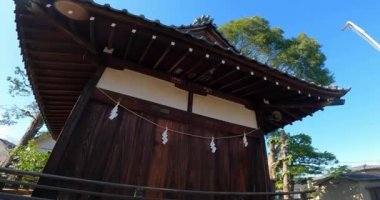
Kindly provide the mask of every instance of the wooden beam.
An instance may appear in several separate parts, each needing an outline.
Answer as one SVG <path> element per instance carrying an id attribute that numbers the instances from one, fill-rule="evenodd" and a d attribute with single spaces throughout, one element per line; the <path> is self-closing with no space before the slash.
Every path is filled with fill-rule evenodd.
<path id="1" fill-rule="evenodd" d="M 293 118 L 293 122 L 294 120 L 298 120 L 301 116 L 296 115 L 298 114 L 292 113 L 292 112 L 287 110 L 287 109 L 278 108 L 277 110 L 278 110 L 283 113 Z"/>
<path id="2" fill-rule="evenodd" d="M 199 68 L 207 58 L 206 56 L 205 58 L 199 59 L 199 61 L 187 70 L 183 72 L 182 73 L 180 76 L 180 78 L 184 79 L 185 78 L 191 73 Z"/>
<path id="3" fill-rule="evenodd" d="M 61 78 L 66 78 L 64 77 L 71 78 L 88 78 L 90 77 L 92 73 L 91 72 L 87 72 L 70 70 L 63 70 L 45 69 L 40 69 L 36 68 L 38 69 L 32 69 L 35 71 L 35 75 L 38 76 L 45 76 Z"/>
<path id="4" fill-rule="evenodd" d="M 274 86 L 268 85 L 265 86 L 263 85 L 264 86 L 258 89 L 249 91 L 241 95 L 243 97 L 251 96 L 253 95 L 257 95 L 259 94 L 271 92 L 271 90 L 273 87 Z"/>
<path id="5" fill-rule="evenodd" d="M 238 103 L 245 105 L 249 108 L 253 108 L 252 102 L 236 97 L 217 91 L 207 88 L 199 84 L 189 81 L 183 81 L 182 79 L 169 74 L 147 68 L 133 62 L 126 60 L 118 59 L 114 57 L 108 57 L 104 64 L 109 67 L 118 68 L 122 67 L 123 69 L 125 68 L 141 73 L 161 79 L 175 83 L 176 87 L 196 93 L 198 93 L 202 95 L 211 94 L 218 97 Z"/>
<path id="6" fill-rule="evenodd" d="M 344 103 L 344 99 L 335 99 L 337 100 L 327 101 L 317 101 L 313 100 L 295 101 L 290 101 L 280 102 L 273 104 L 269 105 L 272 107 L 287 108 L 319 108 L 327 106 L 338 105 L 343 105 Z"/>
<path id="7" fill-rule="evenodd" d="M 28 59 L 29 64 L 33 64 L 33 69 L 43 69 L 62 70 L 72 70 L 82 72 L 87 72 L 92 73 L 95 69 L 96 71 L 96 66 L 92 64 L 87 63 L 69 62 L 64 62 L 48 61 L 34 60 Z"/>
<path id="8" fill-rule="evenodd" d="M 176 63 L 167 71 L 167 73 L 171 73 L 173 71 L 177 68 L 179 64 L 183 62 L 184 59 L 185 61 L 185 58 L 194 50 L 191 48 L 189 48 L 188 51 L 187 51 L 182 55 L 180 59 L 178 59 Z"/>
<path id="9" fill-rule="evenodd" d="M 72 84 L 85 84 L 88 80 L 89 79 L 79 78 L 63 78 L 55 77 L 57 78 L 51 77 L 36 77 L 35 80 L 37 84 L 42 83 L 60 83 L 67 84 L 65 83 Z"/>
<path id="10" fill-rule="evenodd" d="M 281 128 L 285 126 L 285 125 L 282 124 L 278 122 L 276 122 L 272 120 L 266 120 L 266 122 L 271 124 L 275 126 L 277 128 L 275 129 L 280 128 Z"/>
<path id="11" fill-rule="evenodd" d="M 48 109 L 51 110 L 49 109 L 54 110 L 70 110 L 74 107 L 72 106 L 62 106 L 56 105 L 58 106 L 45 106 L 45 109 Z"/>
<path id="12" fill-rule="evenodd" d="M 50 113 L 59 115 L 57 114 L 63 114 L 68 115 L 71 111 L 72 110 L 60 109 L 49 109 L 49 111 L 45 113 Z"/>
<path id="13" fill-rule="evenodd" d="M 236 84 L 248 79 L 249 78 L 251 77 L 249 76 L 245 76 L 243 77 L 238 79 L 230 82 L 218 88 L 218 90 L 222 90 L 226 88 L 230 87 Z"/>
<path id="14" fill-rule="evenodd" d="M 148 44 L 145 48 L 144 51 L 141 56 L 138 62 L 138 64 L 141 64 L 143 61 L 145 57 L 149 51 L 154 42 L 156 41 L 157 37 L 156 35 L 152 35 L 151 39 Z"/>
<path id="15" fill-rule="evenodd" d="M 229 93 L 233 94 L 246 90 L 251 89 L 249 90 L 253 90 L 255 87 L 260 86 L 263 84 L 267 84 L 266 83 L 261 81 L 262 80 L 256 80 L 255 82 L 248 84 L 244 86 L 231 91 Z"/>
<path id="16" fill-rule="evenodd" d="M 21 43 L 26 44 L 39 45 L 56 46 L 65 46 L 69 48 L 76 48 L 81 47 L 81 46 L 75 43 L 67 42 L 57 42 L 55 41 L 54 43 L 47 41 L 42 41 L 30 39 L 23 39 L 22 38 Z"/>
<path id="17" fill-rule="evenodd" d="M 34 5 L 32 7 L 36 9 L 29 9 L 29 11 L 33 13 L 37 16 L 42 20 L 46 22 L 52 26 L 56 28 L 70 37 L 77 43 L 88 50 L 90 52 L 94 54 L 98 54 L 98 50 L 93 46 L 85 40 L 78 35 L 73 33 L 65 27 L 63 25 L 52 18 L 46 13 L 45 12 L 37 3 L 32 2 L 30 3 Z"/>
<path id="18" fill-rule="evenodd" d="M 65 112 L 67 113 L 45 113 L 45 115 L 47 118 L 52 117 L 65 117 L 69 115 L 69 113 Z"/>
<path id="19" fill-rule="evenodd" d="M 66 100 L 68 101 L 58 100 L 49 100 L 51 101 L 46 101 L 44 102 L 44 106 L 56 106 L 58 105 L 63 106 L 67 105 L 65 106 L 74 106 L 75 102 L 76 101 L 72 101 Z"/>
<path id="20" fill-rule="evenodd" d="M 58 100 L 66 100 L 75 101 L 79 98 L 78 97 L 77 95 L 70 95 L 72 96 L 68 95 L 44 95 L 40 97 L 42 98 L 41 99 L 45 101 Z"/>
<path id="21" fill-rule="evenodd" d="M 130 33 L 128 41 L 123 55 L 123 59 L 126 59 L 128 55 L 128 54 L 133 42 L 134 42 L 134 39 L 136 35 L 137 30 L 136 29 L 132 29 Z"/>
<path id="22" fill-rule="evenodd" d="M 188 99 L 187 112 L 188 112 L 192 113 L 193 107 L 193 96 L 194 96 L 193 92 L 189 92 L 188 95 Z"/>
<path id="23" fill-rule="evenodd" d="M 51 95 L 77 95 L 79 96 L 81 92 L 81 90 L 55 90 L 57 89 L 53 90 L 50 90 L 40 89 L 39 92 L 42 97 L 44 94 Z"/>
<path id="24" fill-rule="evenodd" d="M 39 57 L 37 58 L 43 57 L 45 61 L 47 58 L 51 58 L 51 60 L 54 60 L 61 59 L 64 61 L 72 62 L 72 60 L 79 62 L 83 61 L 83 55 L 76 53 L 64 52 L 46 51 L 35 50 L 33 49 L 28 49 L 29 56 L 32 57 L 32 61 L 34 57 Z"/>
<path id="25" fill-rule="evenodd" d="M 54 122 L 59 123 L 63 123 L 61 124 L 63 127 L 64 122 L 66 121 L 67 117 L 51 117 L 49 120 L 49 124 L 54 125 Z"/>
<path id="26" fill-rule="evenodd" d="M 71 136 L 75 129 L 81 117 L 90 98 L 96 87 L 96 85 L 104 71 L 105 67 L 100 65 L 98 69 L 93 75 L 86 85 L 78 99 L 73 110 L 66 121 L 64 126 L 61 131 L 59 138 L 60 143 L 59 141 L 55 146 L 51 154 L 51 158 L 55 159 L 49 159 L 42 173 L 48 173 L 55 174 L 60 162 L 69 143 Z M 47 191 L 41 190 L 34 190 L 33 196 L 39 196 L 43 195 L 48 196 L 54 198 L 55 194 Z M 37 183 L 43 185 L 49 185 L 52 183 L 51 180 L 47 179 L 40 178 Z"/>
<path id="27" fill-rule="evenodd" d="M 161 55 L 154 65 L 153 64 L 153 69 L 156 69 L 160 64 L 166 56 L 175 45 L 175 43 L 173 40 L 168 47 L 166 49 Z"/>
<path id="28" fill-rule="evenodd" d="M 90 20 L 90 26 L 89 31 L 90 41 L 93 46 L 96 46 L 95 39 L 95 17 L 91 16 L 93 17 L 90 17 L 89 22 Z"/>
<path id="29" fill-rule="evenodd" d="M 117 25 L 116 23 L 111 23 L 110 28 L 110 30 L 108 40 L 107 47 L 110 49 L 112 49 L 114 41 L 115 30 Z"/>
<path id="30" fill-rule="evenodd" d="M 53 9 L 51 8 L 53 7 L 52 4 L 49 3 L 45 5 L 46 11 L 47 9 L 48 14 L 54 18 L 55 18 L 56 15 Z"/>
<path id="31" fill-rule="evenodd" d="M 306 116 L 308 115 L 309 116 L 313 116 L 313 112 L 315 112 L 313 110 L 317 109 L 317 110 L 320 108 L 309 109 L 311 108 L 307 109 L 303 107 L 297 109 Z"/>
<path id="32" fill-rule="evenodd" d="M 106 94 L 110 95 L 113 99 L 121 99 L 121 104 L 125 105 L 129 108 L 143 113 L 147 113 L 159 116 L 167 119 L 174 120 L 187 123 L 190 122 L 195 126 L 199 126 L 212 129 L 217 130 L 223 131 L 228 130 L 229 133 L 234 134 L 241 134 L 245 131 L 249 131 L 253 129 L 252 128 L 226 122 L 220 120 L 214 119 L 196 114 L 162 105 L 134 98 L 126 95 L 122 95 L 118 93 L 110 91 L 103 90 Z M 104 94 L 99 91 L 96 91 L 95 96 L 97 101 L 114 105 L 114 102 L 111 102 Z M 250 137 L 259 137 L 259 134 L 251 134 Z M 161 112 L 161 110 L 166 110 L 169 112 Z"/>
<path id="33" fill-rule="evenodd" d="M 207 69 L 202 71 L 202 72 L 198 74 L 194 80 L 193 78 L 193 82 L 196 82 L 206 75 L 209 74 L 211 75 L 212 71 L 211 73 L 212 70 L 216 70 L 219 66 L 224 64 L 224 61 L 220 62 L 218 62 L 214 67 L 208 68 Z"/>
<path id="34" fill-rule="evenodd" d="M 77 27 L 76 29 L 75 21 L 74 21 L 70 19 L 68 20 L 69 22 L 69 26 L 72 33 L 78 34 Z"/>
<path id="35" fill-rule="evenodd" d="M 20 27 L 20 31 L 21 29 L 22 31 L 30 34 L 32 32 L 34 34 L 45 35 L 58 34 L 61 32 L 58 30 L 53 28 L 49 29 L 43 29 L 36 27 L 24 25 Z M 20 15 L 20 17 L 22 17 L 25 15 Z"/>
<path id="36" fill-rule="evenodd" d="M 48 84 L 44 83 L 41 83 L 37 85 L 39 90 L 40 89 L 43 90 L 43 89 L 58 90 L 63 90 L 67 89 L 72 90 L 80 90 L 84 87 L 83 85 L 67 84 L 58 84 L 52 83 Z"/>
<path id="37" fill-rule="evenodd" d="M 228 77 L 234 73 L 236 72 L 236 70 L 232 70 L 219 77 L 215 79 L 208 84 L 208 86 L 210 86 L 218 82 L 223 80 L 224 79 Z"/>

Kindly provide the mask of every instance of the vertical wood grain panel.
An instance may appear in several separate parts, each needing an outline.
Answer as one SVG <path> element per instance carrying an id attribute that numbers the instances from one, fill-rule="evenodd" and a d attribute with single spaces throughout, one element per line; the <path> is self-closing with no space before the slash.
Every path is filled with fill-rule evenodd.
<path id="1" fill-rule="evenodd" d="M 242 138 L 237 138 L 225 140 L 216 140 L 217 151 L 213 154 L 210 149 L 210 140 L 194 138 L 170 132 L 168 133 L 169 141 L 166 145 L 162 145 L 162 135 L 163 129 L 155 126 L 122 109 L 119 109 L 119 116 L 113 120 L 107 119 L 113 106 L 108 104 L 91 101 L 87 106 L 84 113 L 74 133 L 60 164 L 59 173 L 65 175 L 112 182 L 148 186 L 209 191 L 266 191 L 265 179 L 266 178 L 265 147 L 263 138 L 248 137 L 249 147 L 245 148 L 242 143 Z M 166 119 L 140 112 L 145 117 L 162 126 L 167 126 L 171 129 L 209 137 L 216 137 L 229 135 L 228 130 L 222 132 L 190 125 L 189 122 L 180 122 Z M 145 193 L 146 197 L 181 199 L 231 199 L 231 197 L 215 196 L 185 195 L 155 192 L 150 191 Z M 133 195 L 134 190 L 102 188 L 83 185 L 77 185 L 78 188 L 87 188 L 100 191 Z M 75 196 L 71 195 L 68 199 L 84 198 L 84 196 Z"/>

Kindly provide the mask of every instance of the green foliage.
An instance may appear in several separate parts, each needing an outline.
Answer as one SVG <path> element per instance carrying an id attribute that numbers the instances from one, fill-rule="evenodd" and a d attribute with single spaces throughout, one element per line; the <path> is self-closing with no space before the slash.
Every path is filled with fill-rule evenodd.
<path id="1" fill-rule="evenodd" d="M 33 101 L 29 104 L 22 107 L 18 105 L 6 106 L 0 106 L 0 108 L 2 111 L 0 117 L 0 125 L 12 125 L 16 124 L 18 120 L 27 117 L 34 118 L 39 111 L 37 103 Z M 9 93 L 12 97 L 21 96 L 28 96 L 32 94 L 31 86 L 28 79 L 25 71 L 19 67 L 16 67 L 14 73 L 14 77 L 7 77 L 7 81 L 9 82 Z"/>
<path id="2" fill-rule="evenodd" d="M 328 171 L 328 176 L 331 178 L 335 179 L 337 178 L 341 175 L 345 173 L 348 173 L 352 171 L 347 168 L 349 167 L 345 165 L 341 165 L 343 166 L 331 167 Z"/>
<path id="3" fill-rule="evenodd" d="M 15 69 L 13 78 L 9 76 L 8 75 L 7 80 L 10 84 L 9 87 L 9 93 L 10 93 L 12 97 L 19 96 L 28 96 L 32 94 L 31 87 L 31 86 L 27 77 L 26 72 L 19 67 L 17 66 Z"/>
<path id="4" fill-rule="evenodd" d="M 326 151 L 322 152 L 312 146 L 312 140 L 310 136 L 302 133 L 295 135 L 288 135 L 289 144 L 288 147 L 288 153 L 291 172 L 290 173 L 295 175 L 304 174 L 310 174 L 308 175 L 317 174 L 321 174 L 326 170 L 326 166 L 337 163 L 338 162 L 336 158 L 333 154 Z"/>
<path id="5" fill-rule="evenodd" d="M 34 140 L 30 140 L 26 146 L 22 146 L 16 149 L 15 151 L 11 152 L 13 156 L 13 158 L 11 162 L 11 167 L 19 170 L 37 172 L 42 172 L 43 169 L 50 155 L 49 153 L 39 152 L 38 153 L 37 147 L 34 142 Z"/>
<path id="6" fill-rule="evenodd" d="M 287 133 L 286 136 L 288 141 L 287 152 L 287 156 L 286 160 L 280 160 L 280 162 L 288 162 L 288 171 L 284 173 L 286 173 L 289 175 L 291 184 L 298 183 L 305 183 L 310 176 L 324 173 L 330 165 L 338 163 L 338 161 L 334 155 L 326 151 L 320 151 L 316 148 L 312 146 L 312 140 L 310 136 L 306 134 L 300 133 L 302 134 L 291 135 Z M 281 143 L 279 137 L 279 131 L 276 131 L 269 136 L 267 140 L 269 142 L 274 141 L 277 145 L 278 151 L 278 155 L 276 155 L 276 159 L 280 159 L 281 152 L 280 147 Z M 276 168 L 277 174 L 277 178 L 276 187 L 282 188 L 282 179 L 281 175 L 283 171 L 281 163 Z"/>
<path id="7" fill-rule="evenodd" d="M 246 56 L 251 57 L 260 62 L 268 65 L 288 74 L 323 85 L 328 85 L 334 82 L 334 78 L 329 70 L 323 66 L 326 59 L 325 55 L 321 51 L 321 45 L 314 39 L 309 37 L 303 33 L 294 38 L 284 38 L 282 29 L 275 27 L 271 27 L 269 23 L 266 19 L 257 16 L 250 18 L 244 18 L 230 22 L 220 27 L 220 30 L 231 43 Z"/>
<path id="8" fill-rule="evenodd" d="M 35 116 L 39 111 L 36 102 L 31 102 L 31 103 L 23 107 L 15 106 L 17 105 L 9 106 L 0 106 L 0 109 L 4 111 L 2 113 L 1 111 L 0 120 L 0 125 L 8 125 L 8 126 L 16 124 L 18 120 L 27 117 L 34 118 Z"/>

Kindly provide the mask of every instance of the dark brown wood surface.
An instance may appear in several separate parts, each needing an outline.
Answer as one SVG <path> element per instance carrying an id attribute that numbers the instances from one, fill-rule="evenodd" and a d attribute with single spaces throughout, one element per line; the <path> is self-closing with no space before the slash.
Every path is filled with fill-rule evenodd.
<path id="1" fill-rule="evenodd" d="M 61 156 L 61 160 L 55 173 L 62 175 L 113 182 L 147 186 L 183 189 L 213 191 L 267 191 L 266 178 L 266 158 L 262 135 L 258 137 L 248 137 L 249 147 L 245 148 L 242 143 L 242 138 L 229 139 L 216 141 L 217 150 L 214 155 L 209 148 L 210 140 L 200 139 L 169 132 L 169 141 L 166 145 L 162 144 L 161 134 L 163 130 L 122 109 L 119 109 L 119 116 L 113 120 L 107 119 L 113 106 L 93 99 L 86 107 L 81 118 L 71 136 L 66 149 Z M 191 125 L 191 122 L 183 122 L 170 120 L 146 113 L 139 113 L 162 126 L 167 126 L 171 129 L 212 137 L 231 135 L 229 130 L 219 131 Z M 147 191 L 145 196 L 162 198 L 187 199 L 232 199 L 225 197 L 212 197 L 192 195 L 166 194 L 151 191 Z M 133 194 L 133 190 L 118 191 L 112 190 L 113 192 L 125 194 Z M 110 192 L 110 188 L 100 188 L 94 187 L 93 190 Z M 74 196 L 66 195 L 65 198 L 74 198 Z"/>

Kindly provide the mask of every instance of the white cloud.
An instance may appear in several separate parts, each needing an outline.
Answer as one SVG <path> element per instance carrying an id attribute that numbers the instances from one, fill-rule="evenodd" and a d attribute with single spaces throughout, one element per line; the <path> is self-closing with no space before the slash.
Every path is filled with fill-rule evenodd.
<path id="1" fill-rule="evenodd" d="M 9 126 L 0 126 L 0 138 L 7 139 L 10 134 L 11 130 Z"/>

